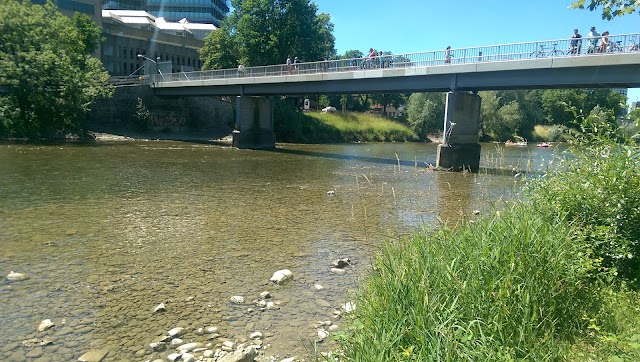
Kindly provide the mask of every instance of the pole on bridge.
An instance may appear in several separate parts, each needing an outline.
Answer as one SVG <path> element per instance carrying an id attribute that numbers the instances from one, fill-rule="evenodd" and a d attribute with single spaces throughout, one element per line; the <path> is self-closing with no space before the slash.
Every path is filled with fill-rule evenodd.
<path id="1" fill-rule="evenodd" d="M 448 92 L 446 100 L 443 139 L 443 143 L 438 145 L 436 167 L 444 169 L 448 169 L 456 171 L 462 171 L 467 170 L 473 172 L 479 172 L 480 154 L 481 149 L 478 139 L 481 99 L 476 93 L 458 92 Z"/>

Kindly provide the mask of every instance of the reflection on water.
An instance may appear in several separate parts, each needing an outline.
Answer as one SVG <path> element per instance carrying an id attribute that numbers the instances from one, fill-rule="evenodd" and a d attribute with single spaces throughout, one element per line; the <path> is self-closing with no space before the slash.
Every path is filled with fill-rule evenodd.
<path id="1" fill-rule="evenodd" d="M 483 145 L 482 171 L 478 174 L 435 172 L 426 167 L 435 163 L 436 144 L 280 145 L 272 151 L 240 150 L 209 145 L 164 141 L 52 146 L 0 145 L 0 273 L 3 277 L 13 271 L 29 274 L 28 281 L 0 281 L 0 360 L 75 360 L 89 349 L 109 349 L 108 362 L 164 358 L 167 352 L 151 352 L 149 343 L 175 326 L 188 327 L 184 342 L 207 340 L 196 333 L 198 327 L 219 326 L 223 339 L 244 340 L 255 330 L 264 333 L 264 355 L 307 357 L 310 343 L 317 337 L 317 322 L 328 320 L 341 324 L 334 314 L 348 299 L 348 294 L 383 241 L 397 239 L 416 227 L 436 225 L 440 221 L 454 223 L 475 210 L 489 211 L 495 201 L 516 198 L 522 178 L 513 176 L 519 172 L 540 170 L 551 159 L 555 149 L 497 149 L 491 144 Z M 283 286 L 268 283 L 274 271 L 285 268 L 292 270 L 295 280 Z M 261 311 L 251 303 L 264 291 L 270 291 L 277 308 Z M 330 272 L 332 260 L 348 256 L 353 262 L 344 276 Z M 24 339 L 51 337 L 55 343 L 42 347 L 22 347 Z M 36 331 L 41 320 L 50 318 L 57 326 L 43 332 Z M 245 296 L 246 305 L 235 305 L 228 301 L 235 295 Z M 167 305 L 165 313 L 152 313 L 158 303 Z M 328 340 L 318 348 L 331 349 Z M 325 287 L 317 291 L 315 283 Z"/>

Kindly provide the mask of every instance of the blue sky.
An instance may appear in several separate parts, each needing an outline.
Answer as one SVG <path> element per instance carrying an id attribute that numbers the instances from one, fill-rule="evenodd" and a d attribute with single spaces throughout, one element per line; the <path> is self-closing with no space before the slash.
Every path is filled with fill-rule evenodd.
<path id="1" fill-rule="evenodd" d="M 613 34 L 640 33 L 640 15 L 635 13 L 608 21 L 602 19 L 598 11 L 570 9 L 571 0 L 536 0 L 532 1 L 510 0 L 453 0 L 449 1 L 423 0 L 312 0 L 318 7 L 320 13 L 329 13 L 334 27 L 336 49 L 339 55 L 356 48 L 364 53 L 371 47 L 377 50 L 390 51 L 397 54 L 442 49 L 449 45 L 455 48 L 569 38 L 576 27 L 585 38 L 592 25 L 601 33 L 606 30 Z M 629 89 L 629 101 L 640 101 L 640 88 Z"/>

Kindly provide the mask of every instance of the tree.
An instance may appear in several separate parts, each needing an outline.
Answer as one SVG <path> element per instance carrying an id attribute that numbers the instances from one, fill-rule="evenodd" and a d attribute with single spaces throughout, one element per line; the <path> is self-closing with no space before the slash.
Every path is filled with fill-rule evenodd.
<path id="1" fill-rule="evenodd" d="M 579 0 L 573 2 L 569 7 L 576 9 L 583 9 L 588 8 L 591 12 L 600 7 L 602 7 L 602 19 L 610 20 L 614 17 L 634 13 L 639 7 L 639 2 L 636 0 L 589 0 L 587 6 L 587 0 Z"/>
<path id="2" fill-rule="evenodd" d="M 508 92 L 504 94 L 499 91 L 487 91 L 480 94 L 482 99 L 481 106 L 481 125 L 480 123 L 481 136 L 483 139 L 500 140 L 505 140 L 519 136 L 526 135 L 529 130 L 525 129 L 526 123 L 521 104 L 518 100 L 510 96 L 514 94 Z"/>
<path id="3" fill-rule="evenodd" d="M 318 61 L 335 55 L 333 29 L 329 14 L 317 14 L 317 6 L 309 0 L 232 0 L 233 11 L 223 22 L 222 26 L 207 37 L 201 53 L 205 69 L 219 69 L 236 67 L 238 62 L 248 66 L 283 64 L 288 56 L 296 56 L 302 61 Z M 231 61 L 235 62 L 232 66 Z"/>
<path id="4" fill-rule="evenodd" d="M 407 96 L 401 93 L 397 93 L 387 94 L 377 93 L 379 94 L 372 94 L 370 97 L 372 101 L 382 106 L 383 108 L 383 114 L 386 114 L 387 106 L 391 105 L 397 108 L 401 105 L 406 102 Z"/>
<path id="5" fill-rule="evenodd" d="M 414 93 L 409 97 L 407 113 L 408 115 L 408 122 L 413 131 L 422 139 L 426 139 L 428 135 L 442 130 L 444 122 L 445 100 L 445 93 Z"/>
<path id="6" fill-rule="evenodd" d="M 0 125 L 0 130 L 6 137 L 49 138 L 71 133 L 81 133 L 83 118 L 93 102 L 100 97 L 111 95 L 112 88 L 107 86 L 109 76 L 99 60 L 89 54 L 96 49 L 99 28 L 82 17 L 77 17 L 73 20 L 62 15 L 50 1 L 43 6 L 31 4 L 29 1 L 5 0 L 0 3 Z"/>
<path id="7" fill-rule="evenodd" d="M 625 106 L 623 105 L 625 101 L 624 97 L 617 91 L 605 88 L 600 89 L 556 89 L 544 90 L 539 92 L 540 106 L 544 115 L 546 124 L 563 125 L 569 127 L 575 126 L 574 124 L 575 116 L 572 109 L 574 107 L 586 114 L 590 112 L 597 106 L 604 109 L 611 110 L 615 115 L 620 115 Z"/>

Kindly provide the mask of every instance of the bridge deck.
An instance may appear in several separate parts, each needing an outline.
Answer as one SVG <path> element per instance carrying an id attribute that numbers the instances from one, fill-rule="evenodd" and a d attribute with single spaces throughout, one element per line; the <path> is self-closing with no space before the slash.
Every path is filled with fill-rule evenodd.
<path id="1" fill-rule="evenodd" d="M 536 52 L 528 53 L 530 49 L 544 48 L 546 43 L 559 44 L 567 40 L 513 44 L 453 50 L 454 54 L 464 54 L 445 65 L 443 52 L 429 52 L 382 56 L 375 60 L 351 59 L 297 64 L 290 69 L 285 65 L 246 68 L 241 75 L 234 69 L 155 75 L 152 85 L 157 95 L 280 95 L 344 93 L 409 92 L 515 89 L 607 87 L 633 88 L 640 87 L 640 47 L 635 40 L 640 38 L 639 34 L 611 36 L 611 42 L 621 47 L 617 52 L 587 53 L 586 45 L 574 54 L 556 53 L 547 55 Z M 479 52 L 485 55 L 477 56 L 465 56 Z"/>

